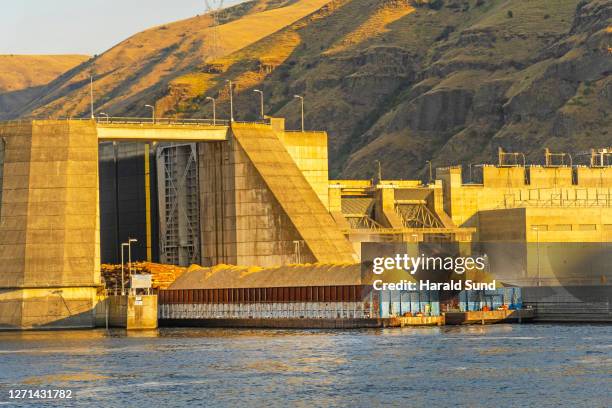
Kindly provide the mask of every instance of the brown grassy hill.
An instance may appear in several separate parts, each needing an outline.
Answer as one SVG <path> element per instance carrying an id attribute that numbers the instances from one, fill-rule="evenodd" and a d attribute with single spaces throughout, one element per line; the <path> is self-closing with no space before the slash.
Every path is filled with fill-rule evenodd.
<path id="1" fill-rule="evenodd" d="M 39 117 L 60 116 L 82 116 L 88 114 L 89 98 L 89 77 L 93 74 L 97 110 L 111 114 L 134 115 L 147 113 L 144 104 L 155 102 L 165 91 L 174 78 L 196 69 L 212 57 L 222 57 L 269 35 L 321 7 L 327 0 L 296 1 L 292 0 L 254 0 L 220 11 L 219 21 L 224 24 L 219 26 L 217 36 L 222 39 L 215 47 L 214 33 L 211 27 L 212 19 L 210 15 L 204 15 L 152 28 L 131 37 L 79 67 L 63 75 L 44 88 L 26 104 L 13 107 L 12 112 L 4 117 L 29 116 Z"/>
<path id="2" fill-rule="evenodd" d="M 82 55 L 0 55 L 0 119 L 9 116 L 11 111 L 16 107 L 25 105 L 39 94 L 41 88 L 65 72 L 88 60 L 90 57 Z"/>
<path id="3" fill-rule="evenodd" d="M 61 74 L 75 67 L 90 58 L 89 56 L 79 55 L 0 55 L 0 93 L 22 90 L 22 89 L 44 85 L 56 78 Z"/>
<path id="4" fill-rule="evenodd" d="M 204 96 L 220 96 L 219 111 L 226 110 L 227 92 L 224 80 L 230 78 L 237 82 L 236 115 L 238 119 L 256 119 L 258 106 L 254 88 L 265 89 L 268 114 L 287 116 L 289 126 L 298 127 L 299 106 L 293 98 L 294 93 L 305 95 L 307 127 L 329 130 L 333 172 L 344 177 L 368 177 L 374 174 L 374 160 L 382 159 L 385 176 L 408 177 L 425 173 L 425 161 L 433 159 L 434 165 L 491 162 L 498 147 L 526 152 L 533 162 L 542 162 L 544 147 L 576 153 L 591 147 L 612 145 L 611 122 L 612 90 L 611 23 L 612 3 L 608 1 L 546 0 L 448 0 L 416 1 L 335 0 L 316 12 L 274 34 L 174 81 L 161 105 L 170 113 L 191 116 L 211 115 Z M 189 86 L 198 85 L 198 98 L 189 97 Z"/>
<path id="5" fill-rule="evenodd" d="M 574 153 L 611 144 L 612 70 L 612 3 L 608 0 L 308 0 L 267 1 L 259 0 L 228 9 L 219 28 L 220 50 L 210 53 L 210 17 L 204 16 L 147 30 L 127 40 L 92 61 L 90 65 L 69 73 L 46 87 L 44 95 L 15 111 L 12 115 L 84 115 L 87 111 L 87 83 L 90 70 L 95 70 L 97 103 L 109 114 L 146 115 L 143 104 L 155 102 L 160 113 L 188 117 L 211 116 L 205 96 L 218 96 L 219 115 L 228 117 L 226 78 L 236 82 L 235 108 L 238 121 L 258 119 L 258 96 L 252 92 L 256 88 L 265 90 L 267 114 L 287 117 L 289 127 L 299 127 L 299 106 L 293 97 L 294 93 L 306 96 L 306 127 L 329 130 L 332 174 L 344 177 L 371 177 L 375 171 L 374 160 L 381 159 L 385 177 L 412 177 L 425 174 L 425 160 L 433 160 L 434 165 L 491 162 L 498 147 L 527 153 L 532 162 L 541 162 L 543 147 Z"/>

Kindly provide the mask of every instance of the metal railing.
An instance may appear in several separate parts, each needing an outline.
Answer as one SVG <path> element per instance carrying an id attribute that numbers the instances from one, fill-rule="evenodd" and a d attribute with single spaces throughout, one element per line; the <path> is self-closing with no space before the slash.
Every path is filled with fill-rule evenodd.
<path id="1" fill-rule="evenodd" d="M 101 116 L 99 115 L 94 118 L 86 117 L 79 117 L 39 118 L 29 118 L 0 121 L 0 124 L 18 124 L 27 123 L 33 120 L 91 121 L 92 120 L 101 125 L 155 125 L 178 126 L 230 126 L 230 121 L 226 119 L 214 119 L 180 118 L 164 118 L 138 117 L 127 117 Z M 242 124 L 265 125 L 270 125 L 271 121 L 268 119 L 257 121 L 238 121 L 234 120 L 233 123 Z M 285 130 L 286 133 L 326 134 L 326 131 L 318 130 Z"/>
<path id="2" fill-rule="evenodd" d="M 98 124 L 118 124 L 123 125 L 127 124 L 148 125 L 159 125 L 182 126 L 229 126 L 229 120 L 217 119 L 216 120 L 210 119 L 187 119 L 165 118 L 157 118 L 125 117 L 113 117 L 99 116 L 94 119 Z M 92 120 L 88 118 L 89 119 L 78 119 L 81 120 Z"/>
<path id="3" fill-rule="evenodd" d="M 299 130 L 286 130 L 283 132 L 288 133 L 310 133 L 325 134 L 326 132 L 327 131 L 317 130 L 303 130 L 305 131 Z"/>
<path id="4" fill-rule="evenodd" d="M 16 124 L 27 123 L 33 120 L 52 120 L 89 121 L 93 120 L 97 123 L 103 125 L 111 125 L 115 124 L 120 125 L 156 125 L 179 126 L 230 126 L 230 120 L 226 119 L 212 119 L 208 118 L 204 119 L 194 118 L 164 118 L 138 117 L 129 117 L 101 116 L 99 115 L 94 118 L 86 117 L 70 117 L 48 118 L 44 119 L 40 118 L 29 118 L 0 121 L 1 124 Z M 241 124 L 270 125 L 271 121 L 267 119 L 256 121 L 238 121 L 234 120 L 233 123 Z M 286 133 L 310 133 L 325 134 L 327 131 L 317 130 L 285 130 Z"/>

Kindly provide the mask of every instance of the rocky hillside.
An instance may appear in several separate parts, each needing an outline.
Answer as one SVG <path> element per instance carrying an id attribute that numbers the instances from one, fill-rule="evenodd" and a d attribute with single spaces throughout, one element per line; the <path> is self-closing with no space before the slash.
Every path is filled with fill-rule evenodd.
<path id="1" fill-rule="evenodd" d="M 591 147 L 612 145 L 611 113 L 612 109 L 612 2 L 603 0 L 352 0 L 319 1 L 294 0 L 285 2 L 251 2 L 219 29 L 219 43 L 227 47 L 213 55 L 206 53 L 204 44 L 176 38 L 193 38 L 193 29 L 185 21 L 147 31 L 124 42 L 95 60 L 96 71 L 102 73 L 98 82 L 104 109 L 115 114 L 143 114 L 141 105 L 155 99 L 159 112 L 174 116 L 198 117 L 211 116 L 205 96 L 219 97 L 218 114 L 228 116 L 226 78 L 236 82 L 235 106 L 237 120 L 258 119 L 258 96 L 253 89 L 264 89 L 268 114 L 288 117 L 288 127 L 299 127 L 299 104 L 292 96 L 298 93 L 306 98 L 306 127 L 329 130 L 332 175 L 344 177 L 371 177 L 375 169 L 374 160 L 382 160 L 384 177 L 424 177 L 426 160 L 432 160 L 434 165 L 493 162 L 497 147 L 525 152 L 532 163 L 542 162 L 544 147 L 576 154 Z M 87 74 L 81 71 L 52 85 L 45 96 L 19 113 L 73 114 L 86 112 L 86 99 L 78 100 Z M 252 19 L 263 13 L 252 4 L 271 12 L 309 4 L 309 8 L 264 31 Z M 139 48 L 144 55 L 130 60 L 129 66 L 102 69 L 102 62 L 115 60 L 119 51 Z M 254 35 L 236 44 L 230 26 L 248 22 L 241 30 Z M 120 69 L 128 73 L 122 81 L 110 80 Z M 156 32 L 156 41 L 143 41 Z"/>
<path id="2" fill-rule="evenodd" d="M 371 177 L 375 171 L 375 159 L 381 159 L 385 177 L 425 176 L 425 161 L 432 159 L 435 165 L 492 162 L 498 147 L 527 153 L 531 162 L 542 163 L 544 147 L 576 154 L 589 148 L 612 145 L 612 85 L 609 74 L 612 69 L 611 38 L 612 3 L 608 1 L 540 0 L 450 0 L 426 2 L 357 0 L 345 1 L 338 0 L 279 32 L 191 74 L 209 85 L 201 90 L 203 96 L 221 96 L 221 110 L 228 95 L 224 80 L 230 78 L 237 82 L 236 110 L 238 119 L 257 119 L 257 95 L 251 91 L 256 88 L 266 91 L 267 113 L 287 117 L 289 126 L 299 127 L 299 105 L 292 95 L 300 94 L 306 97 L 306 122 L 308 127 L 329 130 L 334 175 L 344 177 Z M 176 102 L 176 89 L 171 87 L 166 98 L 174 97 L 175 107 L 169 112 L 192 116 L 211 115 L 203 97 Z"/>

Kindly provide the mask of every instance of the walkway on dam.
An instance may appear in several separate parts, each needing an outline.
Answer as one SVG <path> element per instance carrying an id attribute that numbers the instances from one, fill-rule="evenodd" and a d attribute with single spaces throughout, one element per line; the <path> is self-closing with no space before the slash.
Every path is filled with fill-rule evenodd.
<path id="1" fill-rule="evenodd" d="M 228 121 L 224 120 L 178 119 L 157 118 L 153 119 L 108 117 L 96 120 L 96 127 L 99 141 L 113 141 L 156 142 L 173 141 L 189 142 L 222 141 L 227 140 L 227 134 L 229 127 Z"/>

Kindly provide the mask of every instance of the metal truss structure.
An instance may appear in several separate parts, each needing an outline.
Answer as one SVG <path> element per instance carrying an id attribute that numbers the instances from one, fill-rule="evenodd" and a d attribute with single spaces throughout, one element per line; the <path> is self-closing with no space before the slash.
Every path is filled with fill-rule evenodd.
<path id="1" fill-rule="evenodd" d="M 160 259 L 162 263 L 184 266 L 200 262 L 199 215 L 197 148 L 196 143 L 164 146 L 158 148 L 157 155 L 159 204 L 160 218 Z"/>
<path id="2" fill-rule="evenodd" d="M 402 222 L 402 225 L 406 228 L 444 228 L 443 224 L 435 214 L 428 208 L 426 204 L 422 204 L 396 204 L 395 209 Z"/>
<path id="3" fill-rule="evenodd" d="M 220 49 L 219 28 L 218 30 L 219 22 L 219 18 L 220 10 L 223 8 L 224 0 L 205 0 L 206 6 L 206 13 L 210 15 L 212 19 L 210 44 L 209 49 L 209 54 L 211 58 L 218 57 L 220 53 Z"/>

